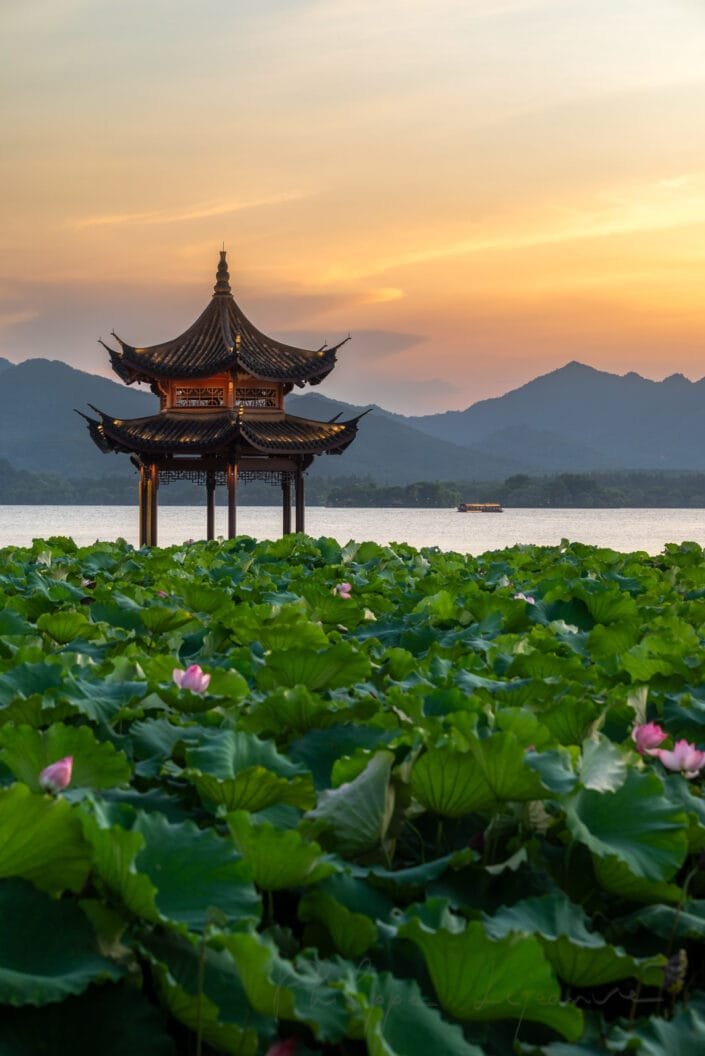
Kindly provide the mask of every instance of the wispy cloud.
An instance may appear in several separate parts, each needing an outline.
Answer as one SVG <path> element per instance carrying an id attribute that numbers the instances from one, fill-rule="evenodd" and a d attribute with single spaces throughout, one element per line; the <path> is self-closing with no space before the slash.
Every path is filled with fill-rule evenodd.
<path id="1" fill-rule="evenodd" d="M 7 329 L 20 324 L 28 322 L 38 317 L 39 313 L 31 310 L 19 310 L 15 311 L 5 312 L 0 311 L 0 330 Z"/>
<path id="2" fill-rule="evenodd" d="M 705 173 L 688 173 L 644 184 L 626 186 L 597 196 L 591 201 L 569 208 L 530 229 L 509 234 L 460 240 L 433 246 L 423 246 L 416 250 L 382 258 L 370 266 L 359 269 L 334 269 L 327 277 L 333 281 L 364 280 L 406 267 L 489 252 L 509 252 L 536 247 L 618 236 L 666 231 L 705 223 Z"/>
<path id="3" fill-rule="evenodd" d="M 250 209 L 281 204 L 308 197 L 305 193 L 300 191 L 285 191 L 260 198 L 238 201 L 216 202 L 205 203 L 178 210 L 160 210 L 140 212 L 103 214 L 70 220 L 68 225 L 77 230 L 96 227 L 106 227 L 130 224 L 145 225 L 173 223 L 206 219 Z"/>

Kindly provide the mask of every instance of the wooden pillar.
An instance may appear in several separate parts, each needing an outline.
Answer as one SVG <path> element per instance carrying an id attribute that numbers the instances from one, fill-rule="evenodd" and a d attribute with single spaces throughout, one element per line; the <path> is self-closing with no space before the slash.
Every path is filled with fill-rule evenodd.
<path id="1" fill-rule="evenodd" d="M 301 468 L 297 468 L 295 482 L 295 531 L 298 533 L 303 533 L 305 529 L 304 524 L 304 477 Z"/>
<path id="2" fill-rule="evenodd" d="M 238 467 L 238 463 L 229 463 L 227 470 L 228 506 L 228 539 L 233 539 L 236 535 L 237 501 L 237 489 Z"/>
<path id="3" fill-rule="evenodd" d="M 214 522 L 215 490 L 215 471 L 209 470 L 206 475 L 207 507 L 207 531 L 206 536 L 208 540 L 214 540 Z"/>
<path id="4" fill-rule="evenodd" d="M 144 466 L 139 466 L 139 473 L 138 491 L 139 509 L 139 547 L 147 546 L 147 523 L 148 519 L 147 496 L 147 474 Z"/>
<path id="5" fill-rule="evenodd" d="M 152 463 L 149 468 L 149 520 L 148 545 L 156 547 L 158 544 L 158 496 L 159 474 L 156 464 Z"/>
<path id="6" fill-rule="evenodd" d="M 286 471 L 282 476 L 281 487 L 282 485 L 282 500 L 283 522 L 283 535 L 287 535 L 291 533 L 291 494 L 290 479 Z"/>

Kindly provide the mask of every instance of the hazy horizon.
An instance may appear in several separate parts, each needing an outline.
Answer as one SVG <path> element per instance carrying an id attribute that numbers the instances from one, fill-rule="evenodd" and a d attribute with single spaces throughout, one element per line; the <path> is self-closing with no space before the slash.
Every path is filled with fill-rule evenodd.
<path id="1" fill-rule="evenodd" d="M 354 333 L 324 391 L 330 397 L 417 414 L 462 407 L 505 392 L 574 359 L 617 374 L 701 377 L 705 330 L 705 67 L 705 9 L 691 0 L 441 0 L 432 7 L 422 0 L 263 0 L 259 4 L 214 0 L 206 12 L 186 0 L 122 0 L 4 0 L 0 14 L 4 59 L 0 72 L 4 143 L 0 205 L 0 355 L 12 360 L 44 355 L 110 377 L 107 356 L 96 340 L 114 329 L 132 343 L 147 344 L 174 337 L 194 321 L 210 297 L 220 244 L 227 245 L 235 296 L 255 325 L 267 333 L 312 346 Z"/>

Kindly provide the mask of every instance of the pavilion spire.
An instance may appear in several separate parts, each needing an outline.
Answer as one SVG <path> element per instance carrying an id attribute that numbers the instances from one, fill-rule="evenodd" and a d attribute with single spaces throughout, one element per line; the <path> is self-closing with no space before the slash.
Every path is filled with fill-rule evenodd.
<path id="1" fill-rule="evenodd" d="M 225 247 L 220 252 L 220 258 L 216 276 L 216 283 L 214 289 L 215 294 L 231 295 L 231 289 L 229 280 L 230 276 L 228 270 Z"/>

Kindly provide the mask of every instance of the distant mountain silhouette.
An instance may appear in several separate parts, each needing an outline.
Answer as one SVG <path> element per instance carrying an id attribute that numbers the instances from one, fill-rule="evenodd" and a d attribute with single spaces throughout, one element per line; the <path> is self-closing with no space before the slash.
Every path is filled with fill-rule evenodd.
<path id="1" fill-rule="evenodd" d="M 523 458 L 504 454 L 478 450 L 426 435 L 403 420 L 394 419 L 378 407 L 360 422 L 357 438 L 342 456 L 318 458 L 311 471 L 317 475 L 332 476 L 351 475 L 369 477 L 376 482 L 405 484 L 426 480 L 443 480 L 502 479 L 514 473 L 528 471 L 529 465 Z M 292 414 L 326 420 L 340 412 L 343 419 L 366 409 L 330 399 L 318 393 L 311 392 L 303 395 L 289 397 L 286 402 L 287 410 Z"/>
<path id="2" fill-rule="evenodd" d="M 499 455 L 512 455 L 532 463 L 535 472 L 600 469 L 705 469 L 705 379 L 693 383 L 678 373 L 656 383 L 633 372 L 620 376 L 573 361 L 561 368 L 540 377 L 500 397 L 479 402 L 464 410 L 417 417 L 394 416 L 396 420 L 448 442 Z"/>
<path id="3" fill-rule="evenodd" d="M 103 455 L 89 438 L 86 427 L 73 408 L 90 413 L 88 403 L 125 418 L 138 417 L 156 412 L 159 402 L 151 393 L 119 384 L 108 379 L 77 370 L 61 362 L 35 359 L 3 368 L 0 383 L 0 456 L 16 468 L 54 473 L 66 477 L 93 477 L 134 472 L 126 455 Z M 368 477 L 379 483 L 409 483 L 425 479 L 494 479 L 527 470 L 524 461 L 472 450 L 427 435 L 402 422 L 396 422 L 383 413 L 371 413 L 362 421 L 356 441 L 343 455 L 318 457 L 311 472 L 318 475 Z M 339 412 L 347 418 L 363 410 L 313 393 L 287 399 L 289 413 L 328 420 Z"/>
<path id="4" fill-rule="evenodd" d="M 319 457 L 310 472 L 324 477 L 368 477 L 375 482 L 404 484 L 424 480 L 500 480 L 517 473 L 537 474 L 617 469 L 705 469 L 705 380 L 693 382 L 678 374 L 656 383 L 633 373 L 619 376 L 573 362 L 502 396 L 479 402 L 464 410 L 409 418 L 376 408 L 361 422 L 358 437 L 343 455 Z M 133 472 L 127 456 L 104 455 L 94 446 L 74 408 L 85 411 L 89 403 L 122 417 L 137 417 L 156 412 L 158 400 L 150 393 L 75 369 L 61 362 L 35 358 L 16 365 L 0 358 L 0 456 L 16 468 L 55 473 L 65 477 L 97 477 Z M 286 404 L 289 413 L 326 420 L 340 413 L 344 419 L 366 409 L 331 399 L 315 390 L 288 397 Z"/>

